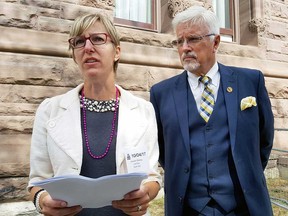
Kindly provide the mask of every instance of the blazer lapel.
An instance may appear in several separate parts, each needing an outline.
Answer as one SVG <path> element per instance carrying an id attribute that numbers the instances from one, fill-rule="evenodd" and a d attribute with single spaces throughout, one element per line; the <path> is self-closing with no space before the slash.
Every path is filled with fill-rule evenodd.
<path id="1" fill-rule="evenodd" d="M 58 146 L 60 148 L 68 155 L 73 159 L 78 166 L 78 168 L 81 168 L 83 151 L 82 142 L 80 108 L 79 92 L 82 87 L 78 86 L 77 88 L 69 92 L 64 96 L 60 102 L 59 106 L 63 109 L 63 113 L 55 119 L 50 119 L 48 123 L 48 131 L 51 137 Z"/>
<path id="2" fill-rule="evenodd" d="M 228 122 L 230 134 L 230 138 L 232 150 L 233 151 L 235 144 L 236 137 L 237 117 L 238 108 L 237 105 L 238 98 L 237 94 L 238 90 L 237 81 L 237 74 L 234 73 L 230 68 L 225 66 L 221 64 L 219 64 L 219 70 L 221 77 L 221 81 L 224 93 L 224 95 L 226 106 L 228 118 Z"/>
<path id="3" fill-rule="evenodd" d="M 131 96 L 129 92 L 124 91 L 121 87 L 117 85 L 117 87 L 121 93 L 119 111 L 118 127 L 117 136 L 116 153 L 117 173 L 121 173 L 120 169 L 121 165 L 124 161 L 125 157 L 125 151 L 128 147 L 133 148 L 135 144 L 141 142 L 142 134 L 146 125 L 143 124 L 144 121 L 141 120 L 137 114 L 139 112 L 138 108 L 138 104 L 135 100 L 131 100 Z"/>
<path id="4" fill-rule="evenodd" d="M 187 87 L 188 89 L 187 80 L 187 73 L 185 70 L 179 77 L 179 78 L 175 83 L 173 94 L 174 99 L 175 103 L 176 113 L 178 117 L 180 127 L 184 142 L 187 152 L 190 152 L 189 137 L 189 132 L 188 113 L 187 94 Z"/>

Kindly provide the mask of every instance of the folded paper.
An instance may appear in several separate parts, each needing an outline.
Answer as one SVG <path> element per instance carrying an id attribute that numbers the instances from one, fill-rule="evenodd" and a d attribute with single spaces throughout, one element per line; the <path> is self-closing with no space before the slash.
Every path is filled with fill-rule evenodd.
<path id="1" fill-rule="evenodd" d="M 146 173 L 131 173 L 127 174 L 109 175 L 94 179 L 78 175 L 73 175 L 61 176 L 55 177 L 32 183 L 33 186 L 37 186 L 46 189 L 53 199 L 58 200 L 62 200 L 67 202 L 69 207 L 70 206 L 80 205 L 84 208 L 99 208 L 105 206 L 112 205 L 112 200 L 119 200 L 123 199 L 124 195 L 134 190 L 139 189 L 142 181 L 148 177 Z"/>

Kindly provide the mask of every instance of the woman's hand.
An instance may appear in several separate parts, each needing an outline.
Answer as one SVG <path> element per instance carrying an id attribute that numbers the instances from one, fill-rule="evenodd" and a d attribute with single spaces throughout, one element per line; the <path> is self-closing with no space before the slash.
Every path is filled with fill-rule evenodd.
<path id="1" fill-rule="evenodd" d="M 82 209 L 82 207 L 80 206 L 67 207 L 67 203 L 65 201 L 53 200 L 49 194 L 47 193 L 45 193 L 41 195 L 39 202 L 40 202 L 40 206 L 42 210 L 42 214 L 43 214 L 46 216 L 73 216 L 80 212 Z"/>
<path id="2" fill-rule="evenodd" d="M 121 210 L 125 213 L 132 216 L 137 216 L 144 215 L 147 211 L 148 205 L 149 207 L 150 198 L 147 190 L 145 187 L 141 187 L 141 189 L 135 191 L 129 192 L 131 193 L 126 194 L 122 200 L 113 201 L 112 204 L 113 207 Z"/>
<path id="3" fill-rule="evenodd" d="M 123 199 L 121 200 L 113 201 L 112 204 L 113 207 L 121 210 L 125 213 L 131 216 L 140 216 L 145 214 L 146 213 L 149 206 L 149 202 L 156 197 L 160 188 L 158 183 L 156 182 L 149 182 L 141 186 L 139 190 L 133 191 L 125 195 Z"/>

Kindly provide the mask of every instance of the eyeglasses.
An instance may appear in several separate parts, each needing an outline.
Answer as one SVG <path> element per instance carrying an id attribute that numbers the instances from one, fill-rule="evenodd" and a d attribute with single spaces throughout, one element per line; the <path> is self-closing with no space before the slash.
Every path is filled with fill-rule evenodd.
<path id="1" fill-rule="evenodd" d="M 110 37 L 107 33 L 93 33 L 95 34 L 91 34 L 89 37 L 81 36 L 77 36 L 69 39 L 68 41 L 71 46 L 75 49 L 84 47 L 86 44 L 87 39 L 94 45 L 101 45 L 106 43 L 107 42 L 107 38 Z"/>
<path id="2" fill-rule="evenodd" d="M 182 47 L 184 43 L 185 39 L 186 41 L 187 45 L 190 46 L 191 46 L 199 42 L 205 38 L 206 37 L 214 36 L 216 34 L 206 34 L 208 35 L 198 36 L 190 36 L 186 38 L 187 39 L 181 38 L 172 41 L 172 45 L 178 47 Z"/>

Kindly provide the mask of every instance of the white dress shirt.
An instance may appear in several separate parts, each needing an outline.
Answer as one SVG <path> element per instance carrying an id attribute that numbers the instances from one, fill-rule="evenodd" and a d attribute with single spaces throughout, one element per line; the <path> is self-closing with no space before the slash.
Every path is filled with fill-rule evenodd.
<path id="1" fill-rule="evenodd" d="M 199 81 L 200 76 L 198 76 L 194 74 L 191 72 L 187 71 L 188 78 L 188 82 L 193 95 L 196 102 L 197 107 L 198 111 L 200 110 L 200 106 L 201 98 L 202 93 L 205 87 L 204 84 Z M 212 82 L 210 86 L 209 86 L 213 91 L 215 102 L 216 103 L 218 92 L 220 81 L 220 74 L 218 70 L 218 63 L 216 62 L 206 75 L 207 76 L 211 78 Z"/>

